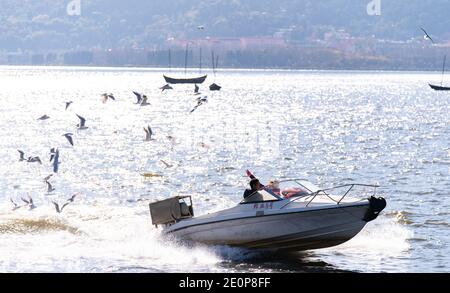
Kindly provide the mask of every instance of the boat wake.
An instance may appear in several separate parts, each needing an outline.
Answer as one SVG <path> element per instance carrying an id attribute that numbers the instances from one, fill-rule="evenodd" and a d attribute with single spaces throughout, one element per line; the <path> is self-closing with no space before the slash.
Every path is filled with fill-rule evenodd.
<path id="1" fill-rule="evenodd" d="M 40 218 L 36 219 L 32 218 L 18 218 L 16 219 L 10 219 L 4 222 L 0 222 L 0 234 L 20 234 L 41 233 L 50 232 L 65 231 L 75 235 L 80 235 L 84 233 L 79 229 L 70 225 L 64 221 L 60 219 L 52 218 Z"/>

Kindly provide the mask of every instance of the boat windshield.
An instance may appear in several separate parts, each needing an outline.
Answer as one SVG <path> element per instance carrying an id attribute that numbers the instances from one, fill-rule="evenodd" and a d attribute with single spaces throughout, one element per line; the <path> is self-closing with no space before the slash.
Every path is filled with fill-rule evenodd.
<path id="1" fill-rule="evenodd" d="M 281 200 L 281 198 L 269 190 L 262 190 L 254 192 L 252 195 L 251 195 L 246 198 L 242 201 L 241 200 L 241 204 L 252 203 L 261 202 L 276 201 Z"/>

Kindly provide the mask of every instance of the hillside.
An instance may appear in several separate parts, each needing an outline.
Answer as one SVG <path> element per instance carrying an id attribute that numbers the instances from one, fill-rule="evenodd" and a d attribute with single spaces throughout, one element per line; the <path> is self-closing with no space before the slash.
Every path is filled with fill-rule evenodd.
<path id="1" fill-rule="evenodd" d="M 373 35 L 378 39 L 405 40 L 422 36 L 417 27 L 423 26 L 427 28 L 436 40 L 450 40 L 450 19 L 447 14 L 450 9 L 450 2 L 446 0 L 382 0 L 382 16 L 367 16 L 366 7 L 369 0 L 324 0 L 320 1 L 306 0 L 260 0 L 256 1 L 232 0 L 191 1 L 175 0 L 154 0 L 150 1 L 132 0 L 81 0 L 81 16 L 68 16 L 65 9 L 70 0 L 18 0 L 1 0 L 0 19 L 0 50 L 10 51 L 23 50 L 64 50 L 73 49 L 150 47 L 161 45 L 170 37 L 179 38 L 269 36 L 281 30 L 288 29 L 290 40 L 302 42 L 313 36 L 319 37 L 323 32 L 333 29 L 344 29 L 353 36 L 369 37 Z M 196 29 L 200 25 L 205 26 L 204 30 Z"/>

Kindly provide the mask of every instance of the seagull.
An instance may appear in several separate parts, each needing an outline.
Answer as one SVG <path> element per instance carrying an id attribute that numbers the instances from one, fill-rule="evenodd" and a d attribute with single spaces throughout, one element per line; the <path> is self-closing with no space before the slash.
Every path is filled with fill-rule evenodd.
<path id="1" fill-rule="evenodd" d="M 206 96 L 202 98 L 197 98 L 197 105 L 189 112 L 192 113 L 196 110 L 196 109 L 202 105 L 207 102 L 207 96 Z"/>
<path id="2" fill-rule="evenodd" d="M 65 207 L 71 202 L 67 202 L 63 205 L 62 205 L 61 209 L 58 204 L 59 203 L 54 202 L 53 200 L 52 202 L 54 205 L 57 213 L 61 213 L 63 211 L 64 207 Z"/>
<path id="3" fill-rule="evenodd" d="M 72 196 L 72 197 L 68 199 L 67 198 L 67 202 L 74 202 L 75 197 L 79 194 L 75 194 L 73 195 Z"/>
<path id="4" fill-rule="evenodd" d="M 50 151 L 50 162 L 52 162 L 55 156 L 56 152 L 55 148 L 52 148 Z"/>
<path id="5" fill-rule="evenodd" d="M 66 105 L 65 110 L 67 110 L 69 106 L 74 102 L 71 101 L 65 102 Z"/>
<path id="6" fill-rule="evenodd" d="M 27 162 L 32 163 L 37 162 L 42 165 L 42 162 L 38 156 L 34 157 L 29 157 L 27 160 Z"/>
<path id="7" fill-rule="evenodd" d="M 28 200 L 23 198 L 20 199 L 27 204 L 30 208 L 30 210 L 35 209 L 36 207 L 33 202 L 33 200 L 28 194 Z"/>
<path id="8" fill-rule="evenodd" d="M 423 28 L 419 28 L 425 33 L 424 38 L 425 39 L 429 39 L 434 45 L 435 42 L 434 41 L 429 35 Z"/>
<path id="9" fill-rule="evenodd" d="M 176 142 L 176 138 L 173 136 L 169 135 L 165 137 L 170 141 L 170 142 L 173 146 Z"/>
<path id="10" fill-rule="evenodd" d="M 22 206 L 20 206 L 15 202 L 14 201 L 11 197 L 10 200 L 11 202 L 14 206 L 12 210 L 14 211 L 20 208 Z"/>
<path id="11" fill-rule="evenodd" d="M 66 138 L 72 146 L 74 146 L 73 141 L 73 137 L 72 139 L 73 134 L 71 133 L 67 133 L 63 135 L 65 138 L 66 136 Z"/>
<path id="12" fill-rule="evenodd" d="M 79 119 L 80 119 L 80 123 L 75 126 L 77 126 L 79 130 L 83 130 L 89 128 L 85 126 L 86 120 L 86 119 L 81 116 L 77 114 L 76 114 Z"/>
<path id="13" fill-rule="evenodd" d="M 45 115 L 42 116 L 36 120 L 46 120 L 50 118 L 49 116 Z"/>
<path id="14" fill-rule="evenodd" d="M 146 129 L 144 126 L 144 131 L 146 132 L 146 136 L 145 141 L 151 141 L 152 139 L 153 132 L 150 126 L 149 125 Z"/>
<path id="15" fill-rule="evenodd" d="M 163 160 L 160 160 L 160 162 L 161 162 L 167 167 L 165 168 L 170 168 L 174 165 L 172 165 L 168 163 Z"/>
<path id="16" fill-rule="evenodd" d="M 143 106 L 147 106 L 151 104 L 147 102 L 148 99 L 146 95 L 143 95 L 142 98 L 141 104 L 139 105 Z"/>
<path id="17" fill-rule="evenodd" d="M 196 99 L 199 104 L 201 104 L 207 102 L 208 100 L 207 101 L 208 97 L 206 96 L 202 97 L 204 98 L 198 98 Z"/>
<path id="18" fill-rule="evenodd" d="M 26 159 L 24 157 L 24 152 L 20 150 L 17 151 L 21 154 L 20 155 L 19 161 L 25 161 Z"/>
<path id="19" fill-rule="evenodd" d="M 53 156 L 53 172 L 56 173 L 58 172 L 59 164 L 60 164 L 59 159 L 59 151 L 60 150 L 56 149 Z"/>
<path id="20" fill-rule="evenodd" d="M 209 145 L 208 145 L 203 142 L 201 142 L 197 145 L 203 148 L 209 149 L 210 148 Z"/>
<path id="21" fill-rule="evenodd" d="M 113 94 L 108 94 L 104 93 L 103 95 L 102 93 L 103 100 L 102 98 L 103 103 L 106 103 L 108 99 L 108 98 L 114 100 L 115 102 L 115 98 Z"/>
<path id="22" fill-rule="evenodd" d="M 52 174 L 48 175 L 48 176 L 44 178 L 44 182 L 46 182 L 54 175 Z"/>
<path id="23" fill-rule="evenodd" d="M 165 85 L 159 89 L 163 89 L 162 90 L 163 93 L 165 90 L 169 90 L 174 89 L 168 84 Z"/>
<path id="24" fill-rule="evenodd" d="M 141 94 L 137 92 L 133 91 L 133 92 L 135 95 L 137 99 L 136 105 L 137 104 L 141 104 L 142 99 L 143 99 Z"/>
<path id="25" fill-rule="evenodd" d="M 46 181 L 47 187 L 47 193 L 50 193 L 54 191 L 56 189 L 54 188 L 53 187 L 49 181 Z"/>

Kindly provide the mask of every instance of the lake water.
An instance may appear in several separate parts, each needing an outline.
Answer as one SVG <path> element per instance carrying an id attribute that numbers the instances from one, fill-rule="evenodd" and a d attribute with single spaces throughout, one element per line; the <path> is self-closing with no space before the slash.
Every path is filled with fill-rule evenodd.
<path id="1" fill-rule="evenodd" d="M 210 100 L 190 114 L 196 103 L 192 85 L 176 85 L 172 91 L 161 92 L 163 69 L 132 69 L 24 67 L 0 67 L 0 153 L 3 162 L 0 166 L 0 272 L 272 272 L 287 271 L 310 272 L 336 271 L 375 272 L 450 272 L 450 94 L 433 92 L 426 83 L 440 81 L 439 73 L 276 71 L 222 70 L 214 77 L 211 71 L 201 90 Z M 294 254 L 265 254 L 227 247 L 188 247 L 165 240 L 151 224 L 148 202 L 179 194 L 192 194 L 197 215 L 232 207 L 240 200 L 248 182 L 243 175 L 248 167 L 265 183 L 272 178 L 306 178 L 324 187 L 345 183 L 379 184 L 378 194 L 387 199 L 388 205 L 379 218 L 369 224 L 351 241 L 336 247 Z M 52 173 L 48 154 L 51 147 L 60 148 L 60 171 L 49 180 L 56 190 L 48 194 L 43 178 Z M 33 198 L 37 208 L 30 211 L 25 206 L 13 212 L 10 198 L 19 204 L 28 194 Z M 149 98 L 150 106 L 138 107 L 132 91 L 144 92 Z M 20 162 L 18 148 L 27 156 L 40 156 L 44 164 Z M 51 202 L 63 203 L 73 194 L 79 194 L 59 215 Z M 145 143 L 143 127 L 151 124 L 156 140 Z M 75 114 L 86 117 L 88 130 L 76 131 L 78 119 Z M 114 93 L 116 100 L 103 104 L 100 95 L 105 92 Z M 214 81 L 224 87 L 222 91 L 211 93 L 206 87 Z M 72 131 L 75 147 L 71 146 L 62 135 Z M 47 121 L 36 120 L 44 114 L 51 116 Z M 159 176 L 143 178 L 145 171 Z M 66 112 L 65 101 L 74 101 Z M 174 165 L 168 169 L 160 160 Z"/>

